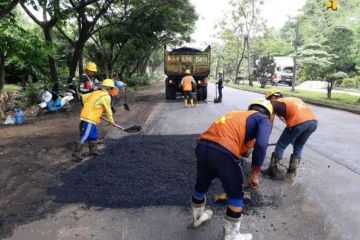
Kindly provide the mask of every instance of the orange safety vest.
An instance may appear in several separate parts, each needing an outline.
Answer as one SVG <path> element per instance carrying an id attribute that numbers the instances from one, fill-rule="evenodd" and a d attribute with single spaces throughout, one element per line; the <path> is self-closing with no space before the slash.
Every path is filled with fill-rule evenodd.
<path id="1" fill-rule="evenodd" d="M 254 146 L 255 142 L 256 141 L 252 140 L 245 142 L 246 123 L 247 118 L 258 111 L 249 110 L 251 111 L 235 111 L 227 113 L 212 123 L 210 127 L 206 131 L 200 135 L 199 139 L 208 140 L 219 144 L 231 152 L 238 157 L 242 154 L 245 153 Z"/>
<path id="2" fill-rule="evenodd" d="M 188 75 L 188 76 L 183 77 L 183 91 L 192 91 L 192 77 Z"/>
<path id="3" fill-rule="evenodd" d="M 80 117 L 83 120 L 91 122 L 97 124 L 99 124 L 102 113 L 105 111 L 105 108 L 102 104 L 101 107 L 97 106 L 96 107 L 96 102 L 102 98 L 110 98 L 106 100 L 109 104 L 110 107 L 110 101 L 111 103 L 110 95 L 105 91 L 99 90 L 91 93 L 88 97 L 81 112 Z"/>
<path id="4" fill-rule="evenodd" d="M 288 127 L 292 127 L 301 123 L 312 120 L 316 120 L 316 116 L 310 108 L 310 107 L 305 104 L 301 99 L 293 97 L 288 97 L 284 98 L 280 98 L 275 101 L 285 103 L 286 107 L 286 114 L 285 118 L 287 126 Z"/>

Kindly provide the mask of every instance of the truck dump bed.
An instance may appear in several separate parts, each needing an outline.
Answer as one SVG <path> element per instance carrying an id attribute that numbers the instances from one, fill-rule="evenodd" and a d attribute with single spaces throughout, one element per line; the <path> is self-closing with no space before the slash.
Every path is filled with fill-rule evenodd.
<path id="1" fill-rule="evenodd" d="M 184 74 L 185 70 L 188 69 L 191 71 L 191 74 L 195 79 L 207 77 L 210 72 L 211 49 L 209 45 L 204 51 L 192 48 L 185 48 L 187 47 L 175 49 L 171 51 L 165 51 L 164 58 L 164 72 L 168 77 L 173 78 L 181 78 Z"/>

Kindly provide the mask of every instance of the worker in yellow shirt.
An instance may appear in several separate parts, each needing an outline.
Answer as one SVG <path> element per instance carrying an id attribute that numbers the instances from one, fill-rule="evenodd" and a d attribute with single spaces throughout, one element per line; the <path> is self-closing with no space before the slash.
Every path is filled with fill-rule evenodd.
<path id="1" fill-rule="evenodd" d="M 79 140 L 76 145 L 74 154 L 72 155 L 75 157 L 75 161 L 80 162 L 83 158 L 82 153 L 82 149 L 85 142 L 88 142 L 89 150 L 89 155 L 98 155 L 97 146 L 98 133 L 97 126 L 100 122 L 101 116 L 105 111 L 107 118 L 112 125 L 115 126 L 115 122 L 113 118 L 113 114 L 111 108 L 111 97 L 117 90 L 112 79 L 106 79 L 102 82 L 101 89 L 95 91 L 90 94 L 86 100 L 83 108 L 80 115 L 81 122 L 80 123 L 80 136 Z"/>

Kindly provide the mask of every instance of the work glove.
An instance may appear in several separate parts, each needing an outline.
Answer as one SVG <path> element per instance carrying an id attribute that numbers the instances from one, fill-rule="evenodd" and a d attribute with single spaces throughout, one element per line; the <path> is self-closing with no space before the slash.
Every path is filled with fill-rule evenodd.
<path id="1" fill-rule="evenodd" d="M 259 177 L 260 172 L 252 171 L 249 177 L 248 178 L 248 183 L 249 187 L 251 187 L 253 189 L 257 189 L 259 186 L 260 185 L 258 177 Z"/>

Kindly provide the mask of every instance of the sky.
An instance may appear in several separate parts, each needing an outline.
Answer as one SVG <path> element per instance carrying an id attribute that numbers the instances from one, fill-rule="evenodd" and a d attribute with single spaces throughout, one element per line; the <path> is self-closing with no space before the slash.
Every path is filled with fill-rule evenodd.
<path id="1" fill-rule="evenodd" d="M 225 12 L 230 12 L 231 10 L 227 0 L 189 0 L 194 5 L 199 16 L 199 18 L 196 24 L 195 31 L 192 35 L 193 42 L 191 43 L 192 47 L 204 48 L 208 44 L 209 44 L 214 37 L 215 32 L 214 29 L 214 25 L 223 17 Z M 307 0 L 263 0 L 262 10 L 261 15 L 266 20 L 269 27 L 273 27 L 277 29 L 280 29 L 288 18 L 289 16 L 293 16 L 297 15 L 299 9 L 303 7 L 306 1 Z"/>

